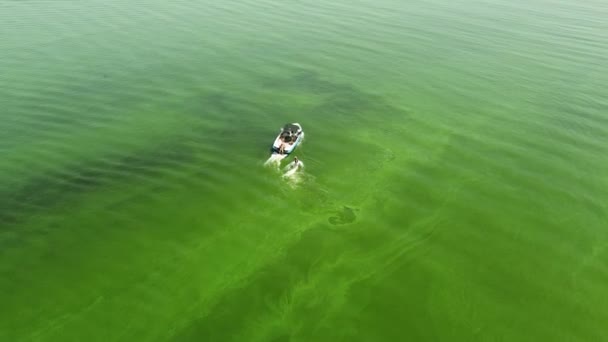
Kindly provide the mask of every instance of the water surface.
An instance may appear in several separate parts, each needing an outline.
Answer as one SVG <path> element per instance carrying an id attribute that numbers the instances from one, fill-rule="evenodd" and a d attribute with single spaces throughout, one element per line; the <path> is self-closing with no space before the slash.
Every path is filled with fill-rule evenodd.
<path id="1" fill-rule="evenodd" d="M 608 6 L 604 1 L 408 0 L 267 1 L 84 1 L 3 1 L 0 9 L 0 341 L 600 341 L 607 338 L 605 323 L 608 319 L 608 114 Z M 277 171 L 263 165 L 278 128 L 288 122 L 301 122 L 307 137 L 295 154 L 307 165 L 296 180 L 283 179 Z"/>

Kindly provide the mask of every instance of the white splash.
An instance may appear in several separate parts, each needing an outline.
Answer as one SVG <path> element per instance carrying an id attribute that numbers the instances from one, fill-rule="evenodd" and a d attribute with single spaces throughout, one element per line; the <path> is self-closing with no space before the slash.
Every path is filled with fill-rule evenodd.
<path id="1" fill-rule="evenodd" d="M 286 155 L 275 153 L 273 153 L 264 164 L 266 166 L 274 166 L 278 169 L 280 168 L 280 164 L 281 160 L 282 160 L 288 156 Z"/>
<path id="2" fill-rule="evenodd" d="M 293 187 L 297 186 L 297 185 L 303 181 L 302 172 L 304 165 L 303 161 L 298 160 L 297 162 L 292 162 L 287 165 L 284 169 L 285 172 L 282 177 Z"/>

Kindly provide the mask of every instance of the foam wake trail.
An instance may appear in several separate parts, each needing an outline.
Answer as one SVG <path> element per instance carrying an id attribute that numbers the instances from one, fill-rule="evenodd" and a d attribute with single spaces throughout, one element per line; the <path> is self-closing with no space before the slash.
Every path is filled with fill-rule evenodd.
<path id="1" fill-rule="evenodd" d="M 304 165 L 304 163 L 300 161 L 299 161 L 297 165 L 293 163 L 288 164 L 284 169 L 286 171 L 284 175 L 286 177 L 288 177 L 294 175 L 299 169 L 303 169 Z"/>
<path id="2" fill-rule="evenodd" d="M 273 153 L 264 164 L 266 166 L 274 165 L 275 166 L 278 168 L 279 168 L 281 160 L 282 160 L 288 155 L 276 154 L 278 153 Z"/>
<path id="3" fill-rule="evenodd" d="M 303 180 L 301 171 L 304 167 L 304 163 L 300 161 L 299 161 L 297 165 L 293 163 L 291 163 L 284 168 L 285 172 L 283 175 L 284 180 L 285 179 L 294 187 L 298 184 Z"/>

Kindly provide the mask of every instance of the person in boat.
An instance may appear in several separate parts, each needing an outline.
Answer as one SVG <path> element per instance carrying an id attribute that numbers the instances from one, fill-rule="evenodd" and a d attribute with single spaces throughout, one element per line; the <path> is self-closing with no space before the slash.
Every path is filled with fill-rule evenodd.
<path id="1" fill-rule="evenodd" d="M 285 150 L 285 143 L 282 142 L 279 148 L 279 154 L 284 154 Z"/>

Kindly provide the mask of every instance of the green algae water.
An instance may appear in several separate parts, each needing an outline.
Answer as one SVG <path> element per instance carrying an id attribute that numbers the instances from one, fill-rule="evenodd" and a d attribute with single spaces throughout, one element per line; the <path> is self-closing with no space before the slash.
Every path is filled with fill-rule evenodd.
<path id="1" fill-rule="evenodd" d="M 608 332 L 608 4 L 601 0 L 363 0 L 35 1 L 1 1 L 0 7 L 0 341 L 606 341 Z M 299 121 L 307 137 L 282 166 L 298 155 L 306 167 L 291 179 L 264 164 L 281 125 Z"/>

